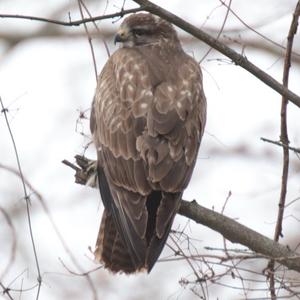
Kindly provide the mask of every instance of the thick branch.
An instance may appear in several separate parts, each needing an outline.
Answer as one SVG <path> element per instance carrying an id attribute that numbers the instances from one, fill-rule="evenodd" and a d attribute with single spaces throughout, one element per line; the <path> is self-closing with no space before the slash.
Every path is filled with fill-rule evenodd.
<path id="1" fill-rule="evenodd" d="M 241 244 L 256 252 L 264 255 L 268 257 L 273 258 L 290 269 L 300 272 L 300 255 L 292 251 L 287 247 L 280 244 L 245 226 L 228 217 L 199 205 L 195 200 L 190 202 L 182 200 L 181 206 L 179 212 L 182 215 L 193 220 L 197 223 L 204 225 L 218 232 L 231 242 Z"/>
<path id="2" fill-rule="evenodd" d="M 206 226 L 220 233 L 227 239 L 234 243 L 239 243 L 260 254 L 262 254 L 268 258 L 271 258 L 291 269 L 300 272 L 300 255 L 292 251 L 287 247 L 280 244 L 243 225 L 227 217 L 212 210 L 202 207 L 195 201 L 189 202 L 182 199 L 181 207 L 178 213 L 198 223 Z M 75 158 L 79 167 L 73 164 L 68 161 L 64 160 L 63 163 L 75 170 L 75 182 L 79 184 L 86 184 L 89 179 L 93 174 L 97 167 L 92 168 L 94 161 L 78 155 Z"/>
<path id="3" fill-rule="evenodd" d="M 249 61 L 245 56 L 239 54 L 211 36 L 189 23 L 168 11 L 153 3 L 147 0 L 132 0 L 142 6 L 147 11 L 154 14 L 159 16 L 164 19 L 172 23 L 212 47 L 231 59 L 236 64 L 240 66 L 248 71 L 258 78 L 263 82 L 276 91 L 280 94 L 287 97 L 290 101 L 300 108 L 300 97 L 286 88 L 272 77 Z"/>

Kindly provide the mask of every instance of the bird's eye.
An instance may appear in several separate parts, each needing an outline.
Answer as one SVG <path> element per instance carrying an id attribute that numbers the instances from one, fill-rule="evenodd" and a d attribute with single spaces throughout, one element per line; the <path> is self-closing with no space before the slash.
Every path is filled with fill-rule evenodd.
<path id="1" fill-rule="evenodd" d="M 132 28 L 132 33 L 137 36 L 145 35 L 149 34 L 149 30 L 142 28 L 134 28 L 133 30 Z"/>

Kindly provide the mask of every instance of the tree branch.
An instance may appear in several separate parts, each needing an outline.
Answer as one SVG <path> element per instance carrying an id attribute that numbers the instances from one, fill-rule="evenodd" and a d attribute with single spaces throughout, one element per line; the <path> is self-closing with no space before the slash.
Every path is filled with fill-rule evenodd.
<path id="1" fill-rule="evenodd" d="M 289 165 L 289 149 L 283 146 L 283 162 L 282 173 L 281 186 L 280 197 L 278 207 L 278 211 L 276 225 L 274 235 L 274 241 L 278 242 L 279 238 L 283 236 L 282 229 L 282 225 L 284 213 L 286 198 L 288 177 Z M 298 20 L 300 13 L 300 1 L 298 1 L 294 12 L 288 35 L 287 40 L 288 40 L 287 45 L 285 58 L 284 62 L 283 79 L 283 86 L 287 88 L 289 79 L 289 72 L 291 64 L 291 56 L 294 38 L 297 31 L 298 24 Z M 281 110 L 280 119 L 281 117 L 280 132 L 280 142 L 284 145 L 288 145 L 289 143 L 287 124 L 287 108 L 288 100 L 285 94 L 282 97 Z M 275 284 L 274 267 L 275 263 L 272 259 L 269 264 L 270 272 L 270 289 L 271 299 L 276 300 Z"/>
<path id="2" fill-rule="evenodd" d="M 277 145 L 281 147 L 286 148 L 296 153 L 299 153 L 300 155 L 300 148 L 293 147 L 282 143 L 283 142 L 278 141 L 274 141 L 266 138 L 261 137 L 260 139 L 265 142 L 266 142 Z"/>
<path id="3" fill-rule="evenodd" d="M 288 247 L 284 246 L 237 222 L 228 217 L 209 209 L 200 206 L 195 200 L 191 202 L 182 200 L 179 212 L 182 215 L 198 223 L 208 227 L 218 232 L 231 242 L 241 244 L 256 252 L 257 253 L 262 254 L 267 258 L 271 258 L 290 269 L 300 272 L 300 254 L 292 251 Z M 92 169 L 93 163 L 96 167 L 95 161 L 91 160 L 77 154 L 75 158 L 79 167 L 66 160 L 62 162 L 74 170 L 75 170 L 75 182 L 79 184 L 85 185 L 96 170 L 96 168 Z"/>
<path id="4" fill-rule="evenodd" d="M 224 44 L 201 30 L 189 23 L 168 11 L 157 5 L 147 0 L 132 0 L 145 8 L 143 9 L 158 16 L 172 23 L 212 47 L 231 59 L 234 63 L 240 66 L 248 71 L 267 85 L 276 91 L 283 96 L 285 96 L 293 103 L 300 108 L 300 97 L 285 87 L 268 74 L 256 66 L 252 63 L 244 56 L 239 54 Z"/>
<path id="5" fill-rule="evenodd" d="M 13 19 L 20 19 L 27 20 L 36 21 L 54 24 L 56 25 L 67 26 L 79 26 L 83 24 L 84 24 L 101 20 L 114 18 L 117 17 L 122 17 L 125 15 L 142 11 L 145 9 L 144 6 L 142 6 L 134 9 L 122 10 L 119 12 L 111 14 L 103 15 L 95 17 L 90 18 L 86 18 L 74 21 L 61 21 L 48 18 L 24 15 L 10 14 L 0 14 L 0 18 Z"/>
<path id="6" fill-rule="evenodd" d="M 182 200 L 179 213 L 184 216 L 195 221 L 197 223 L 208 227 L 220 233 L 227 239 L 233 243 L 239 243 L 258 253 L 274 259 L 283 265 L 287 266 L 290 269 L 300 272 L 300 254 L 293 252 L 287 247 L 280 244 L 245 226 L 237 222 L 232 219 L 212 210 L 206 208 L 198 204 L 195 200 L 190 202 Z"/>
<path id="7" fill-rule="evenodd" d="M 287 188 L 288 175 L 289 165 L 289 150 L 287 147 L 283 147 L 283 159 L 282 180 L 280 196 L 279 204 L 279 208 L 277 222 L 274 236 L 274 240 L 278 241 L 279 237 L 282 236 L 282 223 L 284 211 L 285 203 Z M 283 84 L 287 89 L 289 78 L 289 72 L 291 64 L 291 54 L 293 45 L 294 37 L 297 31 L 298 24 L 298 20 L 300 13 L 300 0 L 299 0 L 296 7 L 292 20 L 290 28 L 288 35 L 288 40 L 287 47 L 284 64 L 283 79 Z M 284 94 L 282 97 L 281 114 L 281 127 L 280 142 L 284 145 L 288 145 L 289 143 L 287 127 L 287 109 L 288 99 Z"/>

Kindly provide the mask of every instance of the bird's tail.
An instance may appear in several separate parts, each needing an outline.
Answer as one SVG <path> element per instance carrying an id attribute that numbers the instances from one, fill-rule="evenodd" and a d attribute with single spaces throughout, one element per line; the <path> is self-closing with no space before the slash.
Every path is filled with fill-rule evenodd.
<path id="1" fill-rule="evenodd" d="M 105 208 L 102 218 L 97 240 L 96 247 L 94 252 L 96 260 L 104 264 L 104 267 L 110 269 L 113 273 L 122 272 L 127 274 L 134 273 L 138 271 L 142 271 L 142 265 L 139 269 L 133 264 L 129 253 L 127 248 L 124 244 L 118 232 L 112 216 Z"/>

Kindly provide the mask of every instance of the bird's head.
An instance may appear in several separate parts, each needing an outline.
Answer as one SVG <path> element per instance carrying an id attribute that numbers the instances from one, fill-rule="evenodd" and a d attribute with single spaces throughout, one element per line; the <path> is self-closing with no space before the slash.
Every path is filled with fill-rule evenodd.
<path id="1" fill-rule="evenodd" d="M 115 37 L 115 43 L 122 43 L 122 47 L 130 47 L 152 45 L 157 44 L 163 42 L 167 42 L 171 41 L 175 42 L 179 42 L 177 34 L 172 25 L 168 22 L 156 16 L 149 13 L 140 13 L 131 15 L 124 20 L 121 25 Z"/>

